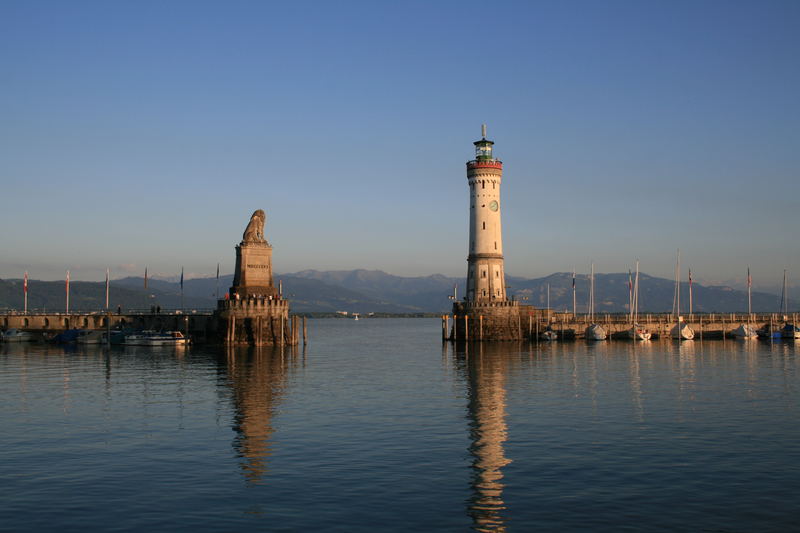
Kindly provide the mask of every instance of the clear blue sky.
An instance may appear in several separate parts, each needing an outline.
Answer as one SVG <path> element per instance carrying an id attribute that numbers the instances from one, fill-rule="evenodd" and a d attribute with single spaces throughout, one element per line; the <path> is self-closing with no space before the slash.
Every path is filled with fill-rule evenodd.
<path id="1" fill-rule="evenodd" d="M 786 267 L 800 279 L 800 60 L 800 1 L 596 1 L 505 2 L 27 1 L 6 0 L 0 3 L 0 174 L 2 187 L 0 276 L 57 279 L 69 268 L 74 279 L 102 279 L 107 265 L 115 276 L 150 273 L 213 275 L 217 263 L 231 273 L 236 245 L 253 209 L 265 209 L 276 270 L 371 268 L 401 275 L 465 275 L 469 200 L 464 167 L 484 122 L 504 164 L 503 214 L 506 267 L 510 275 L 534 277 L 557 271 L 587 271 L 591 260 L 600 272 L 624 272 L 638 255 L 645 272 L 672 278 L 676 247 L 698 280 L 743 280 L 749 263 L 757 285 L 776 284 Z"/>

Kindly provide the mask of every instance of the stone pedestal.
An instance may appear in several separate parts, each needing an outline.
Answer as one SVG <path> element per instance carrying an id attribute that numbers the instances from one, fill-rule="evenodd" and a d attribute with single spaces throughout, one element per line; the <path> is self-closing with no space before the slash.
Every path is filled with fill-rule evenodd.
<path id="1" fill-rule="evenodd" d="M 267 242 L 243 242 L 236 247 L 236 263 L 233 284 L 229 292 L 231 300 L 237 298 L 241 300 L 253 297 L 278 297 L 278 291 L 273 284 L 272 268 L 271 264 L 272 248 Z"/>
<path id="2" fill-rule="evenodd" d="M 264 237 L 263 227 L 266 216 L 262 210 L 256 210 L 251 217 L 240 244 L 236 246 L 236 263 L 233 283 L 226 298 L 219 301 L 215 312 L 217 336 L 222 343 L 229 345 L 296 345 L 298 341 L 297 317 L 289 317 L 289 302 L 283 299 L 274 285 L 271 261 L 272 248 Z"/>
<path id="3" fill-rule="evenodd" d="M 267 346 L 274 345 L 294 345 L 298 344 L 299 331 L 297 317 L 289 317 L 289 302 L 285 300 L 260 297 L 252 297 L 242 300 L 220 300 L 215 314 L 218 321 L 218 335 L 224 344 L 235 345 Z"/>

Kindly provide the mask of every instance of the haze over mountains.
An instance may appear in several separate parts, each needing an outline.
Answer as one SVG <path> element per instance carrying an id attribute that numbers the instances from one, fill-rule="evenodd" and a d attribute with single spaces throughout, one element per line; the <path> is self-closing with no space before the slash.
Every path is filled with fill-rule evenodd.
<path id="1" fill-rule="evenodd" d="M 465 279 L 435 275 L 420 277 L 402 277 L 375 270 L 322 271 L 305 270 L 299 272 L 275 276 L 275 283 L 282 282 L 284 295 L 290 299 L 293 312 L 422 313 L 448 313 L 455 286 L 459 300 L 464 296 Z M 142 277 L 130 277 L 111 281 L 110 308 L 145 309 L 157 305 L 164 309 L 181 308 L 181 291 L 179 282 L 149 279 L 146 291 Z M 546 307 L 548 284 L 550 288 L 550 307 L 557 311 L 572 310 L 572 273 L 555 273 L 546 277 L 531 279 L 507 276 L 508 295 L 536 307 Z M 747 312 L 747 292 L 726 286 L 707 286 L 693 283 L 693 311 L 698 312 Z M 629 294 L 627 273 L 595 274 L 596 312 L 627 312 Z M 217 290 L 222 298 L 232 282 L 232 274 L 215 278 L 197 278 L 184 281 L 183 307 L 187 309 L 209 309 L 215 307 Z M 673 306 L 674 281 L 640 274 L 640 312 L 669 312 Z M 65 283 L 61 281 L 45 281 L 29 280 L 29 309 L 63 310 L 65 306 Z M 70 289 L 70 310 L 99 310 L 105 306 L 105 284 L 101 282 L 72 282 Z M 23 309 L 22 279 L 0 280 L 0 309 Z M 780 294 L 752 292 L 753 312 L 778 312 L 780 303 Z M 586 312 L 589 286 L 586 274 L 576 277 L 577 312 Z M 683 313 L 688 310 L 688 285 L 683 282 L 681 298 Z M 798 299 L 793 292 L 789 298 L 789 310 L 798 310 Z"/>

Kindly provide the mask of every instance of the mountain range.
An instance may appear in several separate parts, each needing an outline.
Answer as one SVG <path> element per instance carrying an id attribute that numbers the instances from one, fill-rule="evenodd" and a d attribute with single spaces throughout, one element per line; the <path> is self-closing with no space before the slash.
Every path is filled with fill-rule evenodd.
<path id="1" fill-rule="evenodd" d="M 299 272 L 275 276 L 275 283 L 281 283 L 284 296 L 291 300 L 292 312 L 423 313 L 445 313 L 450 312 L 454 290 L 459 299 L 464 296 L 465 279 L 435 275 L 419 277 L 400 277 L 376 270 L 325 271 L 305 270 Z M 215 307 L 217 292 L 222 298 L 232 283 L 232 274 L 218 278 L 196 278 L 184 281 L 183 296 L 179 282 L 149 279 L 147 290 L 142 277 L 130 277 L 111 281 L 109 307 L 146 310 L 156 305 L 162 308 L 210 309 Z M 555 273 L 545 277 L 532 279 L 507 276 L 508 296 L 537 307 L 546 307 L 549 294 L 550 307 L 557 311 L 572 310 L 572 273 Z M 692 289 L 693 311 L 698 312 L 747 312 L 747 292 L 726 286 L 705 286 L 694 282 Z M 629 300 L 628 273 L 595 274 L 595 309 L 598 313 L 626 312 Z M 670 312 L 673 304 L 674 281 L 640 274 L 640 312 Z M 65 283 L 61 281 L 45 281 L 29 280 L 29 310 L 62 310 L 65 306 Z M 70 286 L 70 310 L 98 310 L 105 306 L 105 284 L 101 282 L 72 282 Z M 0 280 L 0 309 L 23 309 L 22 279 Z M 752 292 L 753 312 L 777 312 L 780 308 L 780 295 Z M 578 275 L 575 281 L 577 312 L 583 313 L 587 311 L 589 282 L 587 275 Z M 689 296 L 688 285 L 682 283 L 681 306 L 684 313 L 688 310 Z M 790 311 L 798 309 L 797 298 L 792 294 L 789 301 Z"/>

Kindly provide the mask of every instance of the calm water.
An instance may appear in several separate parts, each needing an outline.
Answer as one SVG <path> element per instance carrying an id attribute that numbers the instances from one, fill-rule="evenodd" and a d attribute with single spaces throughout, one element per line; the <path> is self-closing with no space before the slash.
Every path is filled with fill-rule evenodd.
<path id="1" fill-rule="evenodd" d="M 441 348 L 439 320 L 414 319 L 330 320 L 309 322 L 310 345 L 293 351 L 142 348 L 81 349 L 31 345 L 0 345 L 0 531 L 469 531 L 601 530 L 612 531 L 784 531 L 800 529 L 800 396 L 797 367 L 800 342 L 718 341 L 694 342 L 505 344 L 464 349 Z"/>

